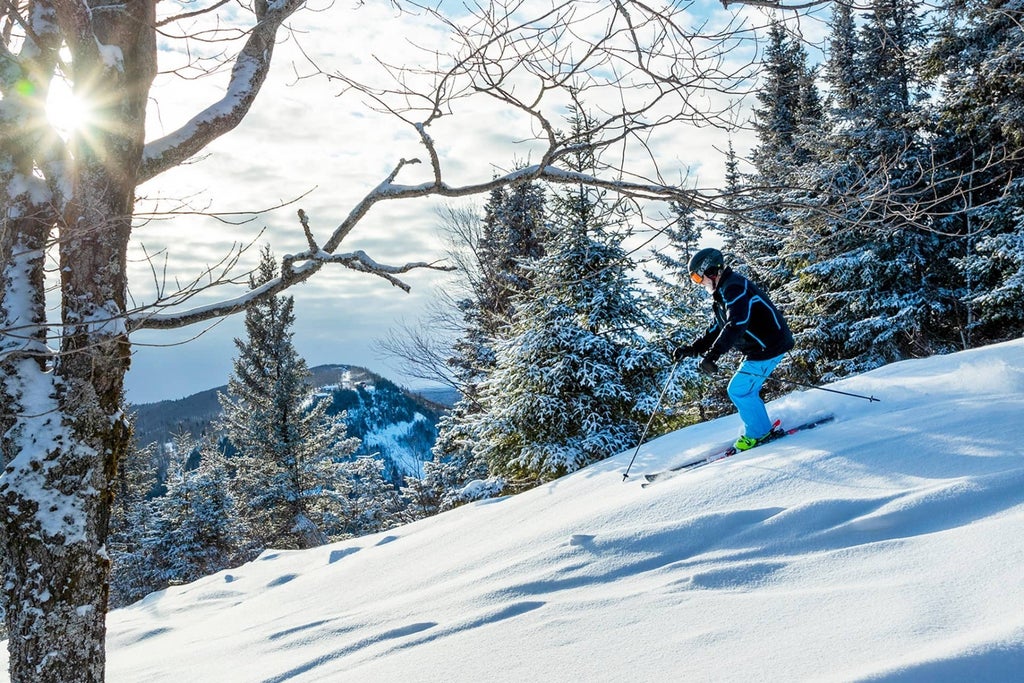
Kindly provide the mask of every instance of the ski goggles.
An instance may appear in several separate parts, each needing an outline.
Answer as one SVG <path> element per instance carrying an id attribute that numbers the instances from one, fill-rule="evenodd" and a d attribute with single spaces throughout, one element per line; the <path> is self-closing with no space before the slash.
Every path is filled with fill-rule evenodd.
<path id="1" fill-rule="evenodd" d="M 691 280 L 696 284 L 701 285 L 704 281 L 704 276 L 695 272 L 691 272 L 689 275 Z"/>

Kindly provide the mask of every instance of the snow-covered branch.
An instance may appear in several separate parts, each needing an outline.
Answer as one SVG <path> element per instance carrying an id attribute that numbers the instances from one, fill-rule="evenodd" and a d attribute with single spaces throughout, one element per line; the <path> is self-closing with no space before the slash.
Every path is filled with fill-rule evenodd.
<path id="1" fill-rule="evenodd" d="M 497 188 L 535 180 L 559 184 L 586 185 L 606 189 L 623 196 L 645 199 L 677 201 L 696 207 L 712 200 L 696 192 L 673 186 L 608 179 L 553 166 L 531 165 L 481 183 L 451 186 L 439 179 L 424 184 L 404 185 L 396 183 L 398 172 L 412 161 L 402 160 L 384 181 L 362 199 L 334 231 L 323 247 L 318 247 L 309 224 L 308 216 L 300 208 L 298 215 L 310 250 L 282 258 L 282 275 L 260 287 L 226 300 L 175 313 L 153 313 L 151 309 L 174 305 L 169 302 L 158 302 L 133 315 L 128 326 L 129 330 L 160 328 L 177 328 L 241 312 L 255 302 L 279 294 L 294 285 L 305 281 L 327 264 L 337 264 L 353 270 L 378 276 L 407 292 L 411 287 L 395 276 L 418 269 L 453 270 L 451 266 L 422 261 L 396 266 L 379 263 L 361 250 L 343 253 L 335 253 L 343 241 L 378 202 L 429 196 L 460 197 L 483 194 Z M 230 284 L 228 280 L 219 280 L 201 288 Z M 189 292 L 187 299 L 198 292 L 198 288 Z"/>
<path id="2" fill-rule="evenodd" d="M 129 331 L 141 329 L 172 329 L 227 316 L 244 311 L 255 302 L 277 295 L 292 284 L 306 280 L 320 267 L 312 262 L 293 271 L 294 277 L 290 280 L 280 277 L 248 291 L 243 295 L 180 312 L 170 313 L 150 313 L 148 309 L 129 320 Z"/>
<path id="3" fill-rule="evenodd" d="M 305 0 L 283 0 L 272 3 L 256 2 L 257 22 L 242 49 L 236 57 L 227 89 L 219 101 L 209 106 L 176 131 L 145 146 L 138 180 L 140 184 L 192 157 L 217 138 L 235 128 L 246 115 L 265 81 L 271 65 L 277 31 L 285 20 L 304 5 Z"/>

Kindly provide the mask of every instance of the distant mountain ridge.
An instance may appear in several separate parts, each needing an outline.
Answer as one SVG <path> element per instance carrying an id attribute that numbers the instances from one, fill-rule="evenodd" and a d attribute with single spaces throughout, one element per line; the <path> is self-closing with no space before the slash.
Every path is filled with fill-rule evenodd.
<path id="1" fill-rule="evenodd" d="M 359 455 L 374 455 L 387 461 L 392 478 L 399 474 L 420 474 L 420 462 L 431 458 L 431 450 L 437 435 L 436 424 L 454 398 L 451 392 L 441 389 L 430 391 L 431 398 L 404 389 L 387 379 L 362 367 L 334 364 L 317 366 L 310 369 L 315 398 L 330 400 L 329 415 L 347 411 L 348 434 L 362 440 Z M 222 413 L 217 394 L 227 392 L 227 386 L 223 385 L 182 398 L 131 406 L 135 416 L 135 441 L 141 447 L 155 442 L 160 447 L 171 440 L 173 434 L 184 431 L 195 437 L 207 434 Z"/>

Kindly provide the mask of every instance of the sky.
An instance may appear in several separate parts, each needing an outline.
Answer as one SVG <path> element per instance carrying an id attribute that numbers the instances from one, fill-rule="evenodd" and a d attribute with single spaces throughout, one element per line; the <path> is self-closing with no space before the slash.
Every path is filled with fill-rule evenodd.
<path id="1" fill-rule="evenodd" d="M 682 429 L 518 496 L 482 501 L 393 530 L 305 551 L 267 551 L 251 563 L 156 593 L 108 615 L 108 675 L 110 683 L 378 681 L 428 682 L 615 681 L 881 681 L 907 683 L 1018 680 L 1024 661 L 1024 460 L 1017 426 L 1024 411 L 1024 339 L 946 356 L 901 362 L 829 386 L 834 389 L 876 397 L 877 403 L 815 390 L 792 393 L 769 404 L 769 412 L 786 426 L 834 413 L 835 421 L 644 488 L 642 476 L 689 460 L 736 437 L 741 425 L 736 415 Z"/>
<path id="2" fill-rule="evenodd" d="M 257 265 L 259 246 L 269 244 L 277 258 L 307 248 L 295 211 L 304 208 L 321 243 L 360 198 L 382 181 L 401 159 L 422 156 L 422 149 L 406 124 L 373 112 L 368 103 L 322 77 L 311 77 L 310 56 L 327 73 L 344 68 L 375 80 L 381 77 L 377 59 L 407 64 L 423 58 L 412 46 L 446 47 L 447 35 L 426 17 L 398 13 L 390 3 L 322 3 L 296 15 L 277 46 L 271 75 L 248 116 L 237 129 L 218 140 L 194 160 L 140 187 L 140 214 L 129 254 L 131 294 L 136 305 L 152 302 L 159 283 L 165 289 L 200 276 L 240 245 L 256 243 L 239 258 L 240 272 Z M 288 293 L 296 299 L 295 346 L 309 364 L 361 364 L 402 384 L 418 384 L 401 373 L 399 362 L 382 356 L 375 342 L 403 325 L 418 325 L 439 291 L 452 286 L 451 274 L 417 270 L 402 278 L 413 287 L 408 295 L 380 278 L 328 267 Z M 134 356 L 127 380 L 129 402 L 141 403 L 178 398 L 226 383 L 236 351 L 231 339 L 244 335 L 241 315 L 213 325 L 198 325 L 173 331 L 133 333 Z M 496 170 L 530 158 L 529 131 L 515 118 L 471 102 L 432 131 L 453 181 L 488 180 Z M 376 208 L 341 246 L 344 251 L 363 249 L 378 261 L 395 265 L 443 258 L 438 211 L 447 206 L 482 206 L 483 197 L 472 200 L 415 200 Z M 720 186 L 728 134 L 720 129 L 691 130 L 676 129 L 655 139 L 655 150 L 668 177 L 706 187 Z M 151 140 L 172 131 L 220 96 L 227 73 L 192 80 L 163 72 L 153 87 L 147 136 Z M 751 23 L 764 23 L 759 11 L 744 7 L 726 12 L 716 0 L 695 3 L 694 23 L 705 17 L 714 25 L 732 21 L 735 12 L 751 14 Z M 161 46 L 162 69 L 167 72 L 185 63 L 180 44 L 166 41 Z M 192 304 L 207 303 L 241 294 L 245 283 L 193 299 Z M 189 55 L 217 55 L 224 46 L 193 42 Z M 398 180 L 414 184 L 423 169 L 411 166 Z M 740 150 L 747 133 L 735 133 Z M 202 211 L 222 214 L 216 219 L 201 215 Z M 725 59 L 743 59 L 739 50 Z"/>

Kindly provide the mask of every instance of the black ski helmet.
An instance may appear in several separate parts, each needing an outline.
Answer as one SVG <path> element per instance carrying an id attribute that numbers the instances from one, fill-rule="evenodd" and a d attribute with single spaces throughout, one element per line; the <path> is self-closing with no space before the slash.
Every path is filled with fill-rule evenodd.
<path id="1" fill-rule="evenodd" d="M 690 273 L 694 273 L 701 276 L 708 275 L 715 276 L 719 274 L 725 265 L 723 254 L 718 249 L 712 248 L 706 248 L 699 251 L 690 259 L 688 267 Z"/>

